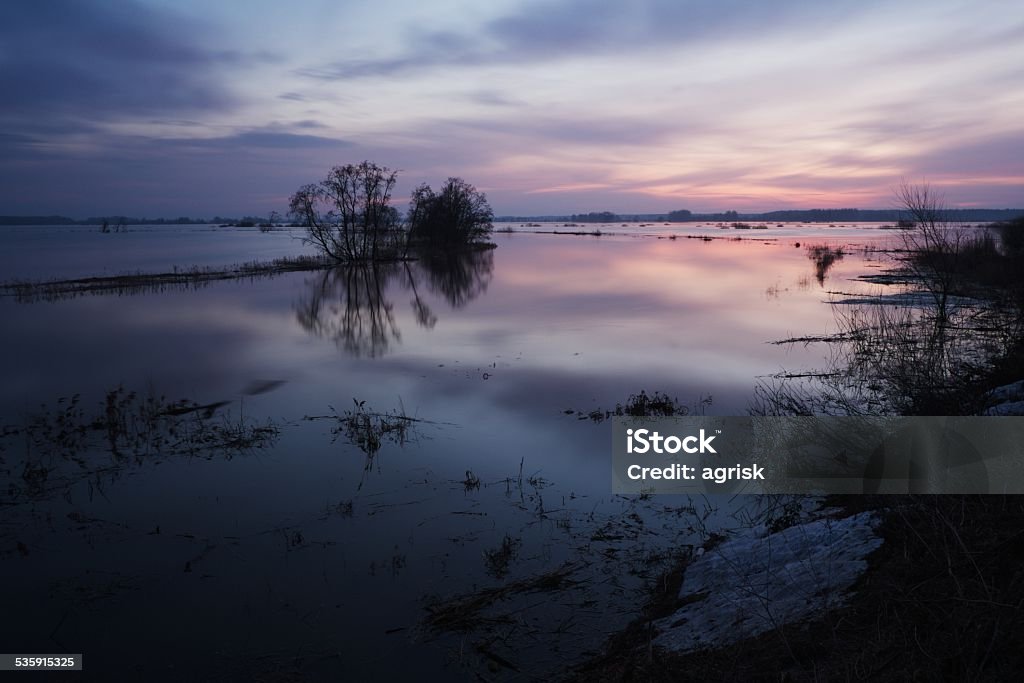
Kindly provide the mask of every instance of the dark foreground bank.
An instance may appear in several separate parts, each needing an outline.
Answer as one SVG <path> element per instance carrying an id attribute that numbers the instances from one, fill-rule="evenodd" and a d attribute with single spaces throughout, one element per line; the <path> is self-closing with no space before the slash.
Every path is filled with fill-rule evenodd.
<path id="1" fill-rule="evenodd" d="M 848 680 L 896 681 L 911 680 L 1014 680 L 1024 668 L 1024 651 L 1020 646 L 1024 623 L 1024 496 L 901 496 L 872 498 L 852 497 L 830 500 L 828 505 L 841 505 L 845 515 L 871 509 L 882 515 L 878 532 L 885 542 L 868 557 L 868 569 L 854 586 L 844 606 L 807 621 L 786 625 L 754 638 L 721 648 L 680 655 L 652 645 L 658 632 L 653 623 L 682 607 L 679 592 L 687 566 L 681 564 L 658 581 L 642 617 L 609 641 L 603 653 L 576 669 L 569 678 L 578 681 L 781 680 L 793 681 Z"/>

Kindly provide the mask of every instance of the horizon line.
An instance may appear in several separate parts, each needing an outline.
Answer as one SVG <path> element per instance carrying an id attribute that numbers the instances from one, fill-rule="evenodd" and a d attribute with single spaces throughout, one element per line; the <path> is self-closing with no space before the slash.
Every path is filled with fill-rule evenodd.
<path id="1" fill-rule="evenodd" d="M 666 211 L 636 212 L 619 212 L 611 210 L 593 210 L 565 213 L 525 214 L 503 213 L 494 217 L 494 221 L 511 220 L 553 220 L 570 219 L 574 216 L 587 216 L 593 214 L 610 213 L 618 219 L 629 217 L 644 217 L 648 219 L 659 216 L 666 217 L 675 211 L 689 211 L 694 220 L 712 216 L 743 216 L 747 217 L 783 213 L 843 212 L 850 211 L 879 212 L 899 212 L 907 210 L 901 207 L 868 208 L 860 207 L 845 207 L 835 208 L 813 207 L 762 210 L 758 211 L 741 211 L 732 209 L 717 211 L 695 211 L 683 208 Z M 251 214 L 200 216 L 177 215 L 173 216 L 134 216 L 122 213 L 115 213 L 75 217 L 64 214 L 52 213 L 38 214 L 0 214 L 0 222 L 7 225 L 17 225 L 13 220 L 20 219 L 34 220 L 51 218 L 80 222 L 95 219 L 122 218 L 136 220 L 142 219 L 167 222 L 186 221 L 195 223 L 210 222 L 206 219 L 234 220 L 252 218 L 265 218 L 270 217 Z M 942 209 L 945 212 L 1024 212 L 1024 207 L 950 207 Z M 287 220 L 282 215 L 281 220 Z"/>

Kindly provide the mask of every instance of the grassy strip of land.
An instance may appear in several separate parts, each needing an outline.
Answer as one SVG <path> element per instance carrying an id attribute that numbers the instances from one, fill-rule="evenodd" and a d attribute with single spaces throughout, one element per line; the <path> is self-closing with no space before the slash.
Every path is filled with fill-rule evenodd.
<path id="1" fill-rule="evenodd" d="M 164 291 L 176 289 L 194 289 L 214 281 L 235 279 L 267 277 L 287 272 L 319 270 L 335 266 L 335 261 L 319 256 L 296 256 L 276 259 L 272 261 L 252 261 L 223 268 L 193 267 L 186 269 L 176 268 L 169 272 L 146 273 L 140 272 L 119 275 L 37 281 L 10 281 L 0 284 L 0 296 L 13 296 L 19 302 L 53 301 L 89 294 L 128 294 Z"/>

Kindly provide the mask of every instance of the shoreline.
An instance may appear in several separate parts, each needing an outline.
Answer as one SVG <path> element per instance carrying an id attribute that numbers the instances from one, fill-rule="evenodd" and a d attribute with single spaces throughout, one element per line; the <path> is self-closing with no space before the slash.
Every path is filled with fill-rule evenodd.
<path id="1" fill-rule="evenodd" d="M 666 622 L 692 605 L 709 599 L 707 594 L 683 595 L 687 575 L 705 558 L 732 541 L 713 536 L 700 556 L 682 561 L 656 582 L 640 617 L 608 640 L 601 653 L 567 671 L 566 681 L 693 681 L 742 680 L 760 681 L 875 680 L 1011 680 L 1024 666 L 1024 654 L 1014 644 L 1024 622 L 1019 606 L 1024 603 L 1024 577 L 1015 563 L 1024 551 L 1024 496 L 831 496 L 819 511 L 837 520 L 876 515 L 879 544 L 864 557 L 866 566 L 833 607 L 781 624 L 756 635 L 680 653 L 663 646 Z M 788 527 L 797 530 L 815 520 Z M 686 623 L 671 624 L 685 630 Z"/>

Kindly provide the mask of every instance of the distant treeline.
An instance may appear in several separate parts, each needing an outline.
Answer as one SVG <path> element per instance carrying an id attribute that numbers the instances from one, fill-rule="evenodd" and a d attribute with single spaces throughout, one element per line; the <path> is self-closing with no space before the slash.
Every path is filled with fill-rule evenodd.
<path id="1" fill-rule="evenodd" d="M 257 225 L 266 223 L 270 220 L 265 217 L 246 216 L 242 218 L 229 218 L 218 216 L 210 218 L 193 218 L 189 217 L 167 218 L 154 218 L 122 216 L 89 217 L 85 219 L 77 220 L 63 216 L 0 216 L 0 225 L 38 226 L 63 225 L 183 225 L 208 224 Z"/>
<path id="2" fill-rule="evenodd" d="M 762 222 L 804 222 L 827 223 L 852 222 L 895 222 L 909 217 L 899 209 L 868 209 L 842 208 L 838 209 L 784 210 L 759 213 L 741 213 L 734 211 L 715 213 L 695 213 L 684 209 L 663 213 L 637 214 L 618 214 L 608 211 L 566 215 L 522 216 L 501 216 L 494 218 L 495 222 L 518 222 L 549 221 L 583 223 L 648 222 L 732 222 L 740 220 Z M 91 217 L 78 220 L 62 216 L 0 216 L 0 225 L 160 225 L 225 224 L 251 227 L 282 222 L 280 216 L 267 217 L 247 216 L 236 218 L 216 216 L 209 218 L 180 217 L 176 218 L 155 218 L 120 216 Z M 1024 215 L 1024 209 L 951 209 L 947 211 L 948 220 L 958 222 L 993 222 L 1008 221 Z"/>
<path id="3" fill-rule="evenodd" d="M 501 222 L 551 221 L 583 223 L 648 222 L 731 222 L 741 220 L 764 222 L 804 222 L 827 223 L 852 222 L 894 222 L 909 218 L 905 211 L 894 209 L 868 209 L 843 208 L 839 209 L 784 210 L 759 213 L 741 213 L 734 211 L 715 213 L 694 213 L 685 209 L 659 214 L 618 214 L 607 211 L 582 214 L 541 216 L 499 216 L 495 220 Z M 1024 215 L 1024 209 L 951 209 L 946 212 L 948 220 L 956 222 L 993 222 L 1006 221 Z"/>

